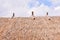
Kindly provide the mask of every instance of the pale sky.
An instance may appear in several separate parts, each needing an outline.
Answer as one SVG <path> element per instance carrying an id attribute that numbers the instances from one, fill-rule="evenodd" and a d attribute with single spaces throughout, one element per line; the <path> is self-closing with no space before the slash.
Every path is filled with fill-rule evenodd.
<path id="1" fill-rule="evenodd" d="M 46 12 L 50 13 L 49 14 L 49 16 L 60 16 L 60 0 L 0 0 L 0 17 L 11 17 L 14 11 L 15 15 L 15 17 L 30 17 L 31 15 L 31 11 L 34 11 L 36 17 L 37 16 L 45 16 Z"/>

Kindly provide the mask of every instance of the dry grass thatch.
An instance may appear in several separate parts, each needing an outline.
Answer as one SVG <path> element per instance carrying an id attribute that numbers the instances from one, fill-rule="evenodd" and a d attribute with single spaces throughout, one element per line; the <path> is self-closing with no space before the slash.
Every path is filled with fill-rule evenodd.
<path id="1" fill-rule="evenodd" d="M 6 18 L 0 18 L 0 40 L 60 40 L 60 17 L 49 17 L 51 18 L 47 17 L 36 17 L 33 21 L 33 18 L 12 18 L 14 19 Z"/>

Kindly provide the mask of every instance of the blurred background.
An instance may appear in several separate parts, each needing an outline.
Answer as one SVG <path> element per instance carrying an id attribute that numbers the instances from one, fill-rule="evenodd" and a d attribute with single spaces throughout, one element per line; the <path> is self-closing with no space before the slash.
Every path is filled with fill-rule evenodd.
<path id="1" fill-rule="evenodd" d="M 60 16 L 60 0 L 0 0 L 0 17 L 10 17 L 14 14 L 12 13 L 15 13 L 15 17 L 30 17 L 31 16 L 31 12 L 34 11 L 35 14 L 33 15 L 38 16 L 45 16 L 45 15 L 48 11 L 50 17 L 51 16 Z"/>

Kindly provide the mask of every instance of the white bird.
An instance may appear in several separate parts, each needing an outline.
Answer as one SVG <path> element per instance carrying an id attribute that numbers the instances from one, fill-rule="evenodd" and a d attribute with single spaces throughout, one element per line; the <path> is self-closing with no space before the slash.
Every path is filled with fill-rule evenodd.
<path id="1" fill-rule="evenodd" d="M 12 18 L 16 17 L 15 16 L 15 13 L 14 12 Z"/>

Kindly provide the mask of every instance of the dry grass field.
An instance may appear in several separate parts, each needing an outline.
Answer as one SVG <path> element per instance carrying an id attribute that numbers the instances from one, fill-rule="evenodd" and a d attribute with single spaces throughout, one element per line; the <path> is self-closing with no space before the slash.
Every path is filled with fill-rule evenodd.
<path id="1" fill-rule="evenodd" d="M 54 17 L 35 17 L 35 19 L 34 19 L 30 17 L 24 17 L 10 18 L 0 18 L 0 40 L 60 40 L 60 17 L 56 16 L 52 16 Z"/>

